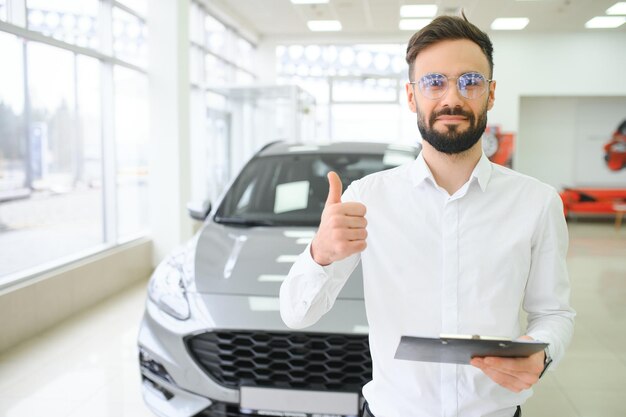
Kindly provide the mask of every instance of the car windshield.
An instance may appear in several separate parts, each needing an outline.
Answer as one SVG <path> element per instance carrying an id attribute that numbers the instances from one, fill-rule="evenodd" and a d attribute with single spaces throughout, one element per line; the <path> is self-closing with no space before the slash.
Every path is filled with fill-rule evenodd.
<path id="1" fill-rule="evenodd" d="M 216 213 L 214 220 L 219 223 L 243 226 L 318 226 L 328 193 L 327 173 L 332 170 L 338 173 L 342 181 L 344 190 L 353 181 L 375 172 L 391 168 L 415 159 L 417 153 L 393 150 L 380 154 L 358 154 L 306 153 L 256 157 L 247 164 L 228 192 Z"/>

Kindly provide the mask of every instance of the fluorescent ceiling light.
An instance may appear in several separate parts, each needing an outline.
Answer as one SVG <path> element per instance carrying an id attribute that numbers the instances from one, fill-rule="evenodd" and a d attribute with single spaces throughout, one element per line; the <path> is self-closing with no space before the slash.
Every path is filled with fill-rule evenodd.
<path id="1" fill-rule="evenodd" d="M 426 19 L 401 19 L 399 22 L 399 30 L 411 30 L 415 31 L 421 29 L 430 23 L 433 19 Z"/>
<path id="2" fill-rule="evenodd" d="M 340 31 L 342 28 L 341 22 L 337 20 L 313 20 L 307 22 L 308 28 L 312 31 Z"/>
<path id="3" fill-rule="evenodd" d="M 585 23 L 585 28 L 616 28 L 620 26 L 626 22 L 626 16 L 596 16 Z"/>
<path id="4" fill-rule="evenodd" d="M 400 11 L 400 16 L 404 18 L 413 18 L 434 17 L 437 12 L 437 5 L 433 4 L 425 4 L 423 5 L 407 5 L 401 6 Z"/>
<path id="5" fill-rule="evenodd" d="M 290 1 L 294 4 L 325 4 L 329 3 L 330 0 L 292 0 Z"/>
<path id="6" fill-rule="evenodd" d="M 611 15 L 626 15 L 626 2 L 618 2 L 606 10 L 606 14 Z"/>
<path id="7" fill-rule="evenodd" d="M 527 26 L 529 22 L 529 18 L 496 18 L 491 24 L 491 30 L 519 30 L 523 29 Z"/>

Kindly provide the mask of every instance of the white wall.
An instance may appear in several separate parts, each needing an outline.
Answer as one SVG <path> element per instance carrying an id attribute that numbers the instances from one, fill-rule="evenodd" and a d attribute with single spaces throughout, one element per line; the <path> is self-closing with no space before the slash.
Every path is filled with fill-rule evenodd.
<path id="1" fill-rule="evenodd" d="M 519 138 L 516 154 L 515 169 L 539 179 L 559 189 L 566 187 L 582 186 L 599 187 L 626 187 L 626 170 L 615 172 L 609 170 L 605 163 L 603 145 L 608 142 L 619 123 L 626 118 L 626 97 L 522 97 L 520 108 L 520 121 Z"/>
<path id="2" fill-rule="evenodd" d="M 587 159 L 586 151 L 579 148 L 585 144 L 577 130 L 582 127 L 578 122 L 581 115 L 587 114 L 580 108 L 583 102 L 578 99 L 594 97 L 602 103 L 602 97 L 616 99 L 615 103 L 624 103 L 619 97 L 626 97 L 626 33 L 602 31 L 598 32 L 567 34 L 529 34 L 522 36 L 512 33 L 493 35 L 496 88 L 496 103 L 489 116 L 489 122 L 502 125 L 503 130 L 517 133 L 517 148 L 513 161 L 514 169 L 536 177 L 558 188 L 571 186 L 626 186 L 620 175 L 608 177 L 599 174 L 603 162 L 592 157 Z M 617 126 L 615 121 L 604 121 L 599 111 L 598 125 L 609 124 L 607 138 Z M 585 162 L 599 165 L 593 170 L 585 169 Z"/>
<path id="3" fill-rule="evenodd" d="M 626 96 L 626 33 L 602 31 L 598 32 L 563 34 L 527 34 L 511 33 L 495 34 L 491 36 L 494 47 L 494 78 L 497 82 L 495 105 L 489 116 L 489 122 L 501 124 L 506 131 L 518 132 L 520 98 L 524 96 L 562 96 L 566 97 L 587 96 Z"/>
<path id="4" fill-rule="evenodd" d="M 521 103 L 521 122 L 518 134 L 515 154 L 514 169 L 521 172 L 539 179 L 558 188 L 570 184 L 574 174 L 574 166 L 575 150 L 574 146 L 576 103 L 576 99 L 557 97 L 548 97 L 544 98 L 522 98 Z"/>

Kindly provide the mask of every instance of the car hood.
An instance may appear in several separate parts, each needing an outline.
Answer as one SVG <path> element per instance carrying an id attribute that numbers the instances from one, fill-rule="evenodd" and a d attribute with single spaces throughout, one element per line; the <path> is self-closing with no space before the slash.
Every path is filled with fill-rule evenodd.
<path id="1" fill-rule="evenodd" d="M 288 328 L 282 320 L 280 314 L 278 297 L 229 295 L 201 294 L 188 294 L 194 309 L 193 317 L 202 319 L 200 329 L 233 330 L 276 331 L 284 332 L 294 330 Z M 369 330 L 363 300 L 338 299 L 332 309 L 313 325 L 306 328 L 307 332 L 354 334 L 367 334 Z"/>
<path id="2" fill-rule="evenodd" d="M 297 257 L 304 251 L 315 232 L 315 228 L 273 227 L 232 227 L 211 222 L 206 223 L 198 238 L 195 250 L 195 290 L 200 293 L 217 294 L 265 296 L 276 297 L 279 293 L 280 286 Z M 339 294 L 338 299 L 363 299 L 363 283 L 360 263 Z"/>

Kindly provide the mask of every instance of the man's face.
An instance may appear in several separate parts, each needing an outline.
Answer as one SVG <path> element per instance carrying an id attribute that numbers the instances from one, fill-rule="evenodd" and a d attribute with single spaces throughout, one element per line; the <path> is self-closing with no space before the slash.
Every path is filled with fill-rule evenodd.
<path id="1" fill-rule="evenodd" d="M 413 80 L 417 81 L 423 76 L 430 73 L 440 73 L 450 78 L 448 90 L 442 98 L 430 99 L 423 96 L 416 85 L 407 83 L 406 88 L 409 106 L 418 116 L 418 127 L 423 138 L 437 150 L 449 154 L 456 154 L 466 151 L 476 144 L 484 132 L 487 121 L 487 111 L 492 108 L 494 100 L 495 82 L 491 83 L 487 91 L 481 96 L 474 99 L 467 99 L 459 93 L 456 83 L 456 77 L 467 72 L 478 72 L 488 79 L 490 75 L 488 60 L 478 45 L 468 40 L 450 40 L 440 42 L 430 46 L 419 53 L 414 64 Z"/>

